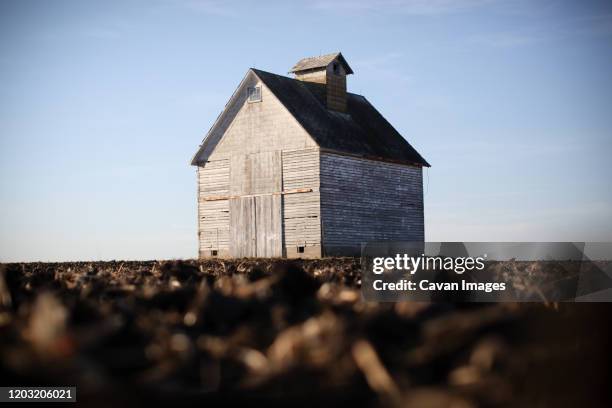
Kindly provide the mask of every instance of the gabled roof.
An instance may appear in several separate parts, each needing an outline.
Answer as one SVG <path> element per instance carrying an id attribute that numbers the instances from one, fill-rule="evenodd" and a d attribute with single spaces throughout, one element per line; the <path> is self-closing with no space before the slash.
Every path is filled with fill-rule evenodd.
<path id="1" fill-rule="evenodd" d="M 255 69 L 251 69 L 304 128 L 321 148 L 373 159 L 426 166 L 430 166 L 426 161 L 363 96 L 347 92 L 347 113 L 341 113 L 325 108 L 325 85 L 298 80 Z"/>
<path id="2" fill-rule="evenodd" d="M 293 68 L 288 72 L 292 73 L 326 67 L 333 61 L 336 59 L 342 64 L 347 74 L 353 74 L 352 70 L 345 59 L 340 52 L 329 54 L 314 57 L 304 58 L 297 62 Z"/>
<path id="3" fill-rule="evenodd" d="M 212 153 L 239 111 L 238 107 L 246 101 L 246 92 L 240 91 L 261 81 L 275 96 L 318 145 L 322 149 L 371 159 L 430 167 L 427 162 L 363 96 L 347 92 L 347 112 L 343 113 L 327 109 L 325 85 L 298 80 L 251 68 L 207 134 L 190 164 L 195 165 L 205 160 Z"/>

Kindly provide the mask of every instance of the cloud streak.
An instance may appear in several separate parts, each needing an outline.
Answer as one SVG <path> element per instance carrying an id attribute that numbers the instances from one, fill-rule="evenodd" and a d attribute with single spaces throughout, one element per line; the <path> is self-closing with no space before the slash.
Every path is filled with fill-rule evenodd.
<path id="1" fill-rule="evenodd" d="M 528 46 L 539 43 L 563 40 L 582 37 L 593 38 L 612 36 L 612 14 L 571 18 L 559 21 L 546 29 L 538 27 L 529 27 L 513 31 L 486 33 L 471 36 L 467 40 L 476 45 L 488 46 L 498 48 L 510 48 L 524 46 Z"/>
<path id="2" fill-rule="evenodd" d="M 311 7 L 316 10 L 336 12 L 352 12 L 356 13 L 363 12 L 399 12 L 404 14 L 421 16 L 447 14 L 454 13 L 491 3 L 495 0 L 384 0 L 380 1 L 362 0 L 318 0 L 313 3 Z"/>
<path id="3" fill-rule="evenodd" d="M 194 12 L 211 15 L 220 16 L 232 16 L 236 14 L 235 10 L 232 6 L 230 1 L 214 0 L 180 0 L 175 3 L 180 6 Z"/>

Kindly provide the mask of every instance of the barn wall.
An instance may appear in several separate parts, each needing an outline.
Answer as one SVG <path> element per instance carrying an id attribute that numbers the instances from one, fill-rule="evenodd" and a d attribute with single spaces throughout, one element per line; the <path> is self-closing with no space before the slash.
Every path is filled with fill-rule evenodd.
<path id="1" fill-rule="evenodd" d="M 323 247 L 325 255 L 350 255 L 359 253 L 362 242 L 375 241 L 424 241 L 423 191 L 422 186 L 422 168 L 382 162 L 322 152 L 320 158 L 321 185 L 320 190 L 322 223 L 323 227 Z"/>
<path id="2" fill-rule="evenodd" d="M 282 249 L 279 255 L 294 256 L 320 256 L 320 231 L 318 179 L 318 146 L 286 109 L 264 85 L 257 83 L 262 89 L 262 101 L 250 103 L 243 100 L 235 117 L 208 158 L 208 162 L 199 168 L 199 215 L 200 257 L 212 256 L 211 250 L 217 250 L 217 256 L 241 256 L 253 252 L 260 256 L 259 245 L 255 250 L 245 240 L 254 234 L 257 241 L 261 241 L 266 253 L 277 254 L 267 249 L 279 245 Z M 253 227 L 255 231 L 241 230 L 242 216 L 249 211 L 269 215 L 271 219 Z M 300 188 L 311 188 L 313 192 L 285 194 L 286 190 L 295 190 Z M 212 195 L 226 197 L 222 200 L 210 201 Z M 305 252 L 297 254 L 297 246 L 305 246 Z M 233 208 L 236 212 L 235 217 L 231 214 Z M 237 109 L 234 105 L 226 109 Z M 273 198 L 264 198 L 269 195 Z"/>
<path id="3" fill-rule="evenodd" d="M 209 161 L 228 157 L 235 154 L 250 154 L 268 151 L 292 150 L 316 147 L 317 145 L 291 114 L 286 109 L 278 99 L 259 81 L 256 85 L 261 87 L 262 101 L 250 103 L 244 100 L 239 111 L 216 147 L 210 156 Z"/>
<path id="4" fill-rule="evenodd" d="M 214 199 L 223 196 L 227 196 L 229 192 L 229 182 L 230 168 L 228 159 L 223 159 L 208 162 L 204 165 L 197 168 L 198 180 L 198 219 L 199 251 L 200 257 L 211 255 L 211 251 L 215 250 L 218 251 L 218 255 L 226 256 L 229 249 L 229 203 L 227 199 L 221 200 Z"/>
<path id="5" fill-rule="evenodd" d="M 283 151 L 282 156 L 283 191 L 288 192 L 299 190 L 305 191 L 312 190 L 308 192 L 296 193 L 290 193 L 283 195 L 284 208 L 283 213 L 283 223 L 285 255 L 289 257 L 317 257 L 321 255 L 321 232 L 319 178 L 319 149 L 304 149 L 293 151 Z M 298 247 L 303 247 L 304 253 L 298 253 Z"/>

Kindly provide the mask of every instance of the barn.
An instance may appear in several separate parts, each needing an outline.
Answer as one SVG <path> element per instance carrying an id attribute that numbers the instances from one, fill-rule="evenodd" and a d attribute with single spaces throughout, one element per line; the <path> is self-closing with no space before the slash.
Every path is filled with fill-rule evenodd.
<path id="1" fill-rule="evenodd" d="M 423 185 L 422 169 L 430 165 L 362 95 L 347 92 L 347 78 L 353 71 L 341 53 L 301 59 L 291 70 L 292 78 L 254 69 L 249 70 L 212 126 L 190 163 L 197 168 L 199 258 L 216 257 L 316 257 L 360 254 L 361 243 L 387 241 L 424 241 Z"/>

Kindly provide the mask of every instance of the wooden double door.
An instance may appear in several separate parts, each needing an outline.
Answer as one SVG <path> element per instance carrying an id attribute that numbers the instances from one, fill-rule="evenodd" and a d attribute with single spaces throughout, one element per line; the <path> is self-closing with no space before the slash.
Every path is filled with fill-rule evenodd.
<path id="1" fill-rule="evenodd" d="M 282 195 L 262 195 L 261 196 L 243 197 L 230 199 L 230 251 L 232 257 L 282 257 L 282 230 L 281 215 Z"/>
<path id="2" fill-rule="evenodd" d="M 229 201 L 230 256 L 235 257 L 282 257 L 282 251 L 282 186 L 281 161 L 280 152 L 263 152 L 253 154 L 232 156 L 230 166 L 230 191 L 232 195 Z"/>

